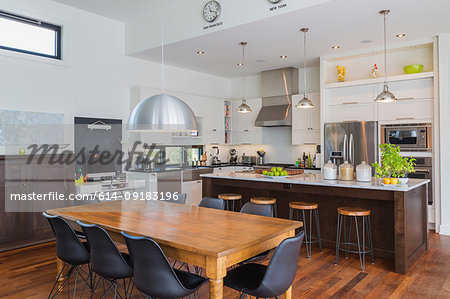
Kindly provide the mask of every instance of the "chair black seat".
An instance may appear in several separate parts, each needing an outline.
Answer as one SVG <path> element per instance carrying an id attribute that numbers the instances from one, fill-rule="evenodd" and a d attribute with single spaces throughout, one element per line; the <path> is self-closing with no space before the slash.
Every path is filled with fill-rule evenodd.
<path id="1" fill-rule="evenodd" d="M 270 250 L 268 250 L 266 251 L 261 253 L 246 260 L 240 263 L 240 264 L 247 263 L 252 263 L 259 262 L 263 260 L 268 257 L 269 253 L 270 255 Z"/>
<path id="2" fill-rule="evenodd" d="M 181 283 L 186 289 L 197 289 L 207 281 L 207 279 L 203 277 L 190 273 L 189 272 L 177 269 L 174 269 L 174 271 Z"/>
<path id="3" fill-rule="evenodd" d="M 236 268 L 229 271 L 224 279 L 224 285 L 225 285 L 238 291 L 241 292 L 249 291 L 257 288 L 260 284 L 264 277 L 267 267 L 267 266 L 260 264 L 252 263 L 248 263 Z"/>

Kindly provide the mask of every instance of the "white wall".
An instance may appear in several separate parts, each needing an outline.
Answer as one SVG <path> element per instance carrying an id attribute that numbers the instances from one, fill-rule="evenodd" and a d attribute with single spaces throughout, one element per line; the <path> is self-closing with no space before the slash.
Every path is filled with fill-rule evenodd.
<path id="1" fill-rule="evenodd" d="M 122 23 L 47 0 L 0 0 L 0 8 L 14 13 L 41 19 L 51 23 L 63 25 L 63 62 L 0 50 L 0 109 L 7 109 L 46 112 L 64 113 L 66 124 L 73 124 L 73 116 L 98 117 L 128 119 L 129 109 L 130 88 L 134 86 L 144 86 L 159 88 L 161 84 L 161 69 L 159 64 L 128 57 L 124 55 L 125 43 L 124 39 L 125 29 Z M 230 80 L 174 67 L 166 67 L 166 88 L 183 92 L 227 98 L 230 90 Z"/>
<path id="2" fill-rule="evenodd" d="M 439 38 L 439 117 L 438 121 L 440 136 L 439 156 L 440 162 L 440 180 L 439 184 L 440 188 L 440 210 L 441 214 L 440 225 L 440 234 L 450 235 L 450 157 L 449 153 L 450 143 L 450 63 L 450 34 L 441 34 Z"/>

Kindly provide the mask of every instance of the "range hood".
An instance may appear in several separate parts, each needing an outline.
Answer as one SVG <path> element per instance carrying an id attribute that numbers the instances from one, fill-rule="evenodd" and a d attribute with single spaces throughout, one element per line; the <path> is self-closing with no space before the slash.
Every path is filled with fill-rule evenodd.
<path id="1" fill-rule="evenodd" d="M 264 127 L 269 127 L 292 126 L 292 116 L 291 112 L 292 108 L 292 95 L 299 93 L 298 68 L 289 67 L 275 70 L 263 71 L 262 74 L 262 107 L 255 122 L 255 126 Z"/>

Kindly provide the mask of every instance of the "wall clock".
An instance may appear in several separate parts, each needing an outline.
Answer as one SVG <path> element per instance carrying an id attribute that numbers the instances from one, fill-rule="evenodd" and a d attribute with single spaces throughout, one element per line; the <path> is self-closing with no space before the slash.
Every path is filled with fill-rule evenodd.
<path id="1" fill-rule="evenodd" d="M 203 9 L 203 16 L 206 21 L 211 23 L 218 19 L 221 13 L 221 6 L 219 2 L 215 1 L 210 1 L 208 2 L 207 2 Z"/>

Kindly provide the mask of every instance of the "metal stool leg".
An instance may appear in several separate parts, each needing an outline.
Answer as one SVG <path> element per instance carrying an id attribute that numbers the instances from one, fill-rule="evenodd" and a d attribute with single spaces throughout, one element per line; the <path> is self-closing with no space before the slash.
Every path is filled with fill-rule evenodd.
<path id="1" fill-rule="evenodd" d="M 348 243 L 352 242 L 351 241 L 352 232 L 353 218 L 351 217 L 349 217 L 349 227 L 348 231 L 349 229 L 348 236 Z M 345 252 L 345 258 L 348 259 L 349 253 L 350 252 Z M 346 247 L 347 250 L 350 250 L 350 244 L 347 244 Z"/>
<path id="2" fill-rule="evenodd" d="M 308 244 L 308 232 L 307 228 L 305 214 L 303 209 L 302 212 L 302 218 L 303 226 L 303 230 L 305 234 L 305 242 L 307 254 L 307 257 L 310 258 L 310 252 Z"/>
<path id="3" fill-rule="evenodd" d="M 373 248 L 371 232 L 370 216 L 371 215 L 367 216 L 367 223 L 368 235 L 370 250 L 372 264 L 374 264 L 374 259 Z"/>
<path id="4" fill-rule="evenodd" d="M 293 210 L 290 206 L 289 211 L 289 220 L 292 220 L 293 214 Z"/>
<path id="5" fill-rule="evenodd" d="M 341 216 L 342 215 L 338 214 L 337 229 L 336 244 L 336 248 L 335 265 L 339 264 L 338 263 L 339 252 L 340 240 L 341 227 L 342 225 L 341 220 Z"/>
<path id="6" fill-rule="evenodd" d="M 312 254 L 312 210 L 309 210 L 309 248 L 310 258 Z"/>
<path id="7" fill-rule="evenodd" d="M 358 251 L 360 262 L 361 268 L 364 272 L 364 266 L 362 261 L 361 248 L 360 244 L 359 231 L 357 218 L 358 217 L 354 216 L 355 224 L 356 233 L 357 241 Z"/>
<path id="8" fill-rule="evenodd" d="M 318 241 L 321 254 L 322 252 L 322 247 L 320 233 L 319 216 L 319 214 L 318 209 L 315 209 L 315 213 L 316 227 L 316 231 L 318 239 Z"/>
<path id="9" fill-rule="evenodd" d="M 235 211 L 235 200 L 233 200 L 232 203 L 232 211 Z"/>
<path id="10" fill-rule="evenodd" d="M 343 230 L 344 240 L 344 249 L 347 250 L 348 242 L 349 242 L 347 234 L 347 217 L 343 215 L 341 215 L 342 226 Z M 347 260 L 347 253 L 348 252 L 344 251 L 344 255 Z"/>
<path id="11" fill-rule="evenodd" d="M 275 218 L 278 218 L 277 213 L 277 204 L 276 203 L 272 205 L 273 210 L 273 214 Z"/>
<path id="12" fill-rule="evenodd" d="M 365 257 L 366 253 L 365 240 L 365 232 L 366 228 L 365 230 L 366 223 L 365 218 L 366 220 L 366 216 L 363 216 L 362 219 L 362 235 L 363 247 L 362 245 L 363 251 L 363 265 L 365 269 Z"/>

